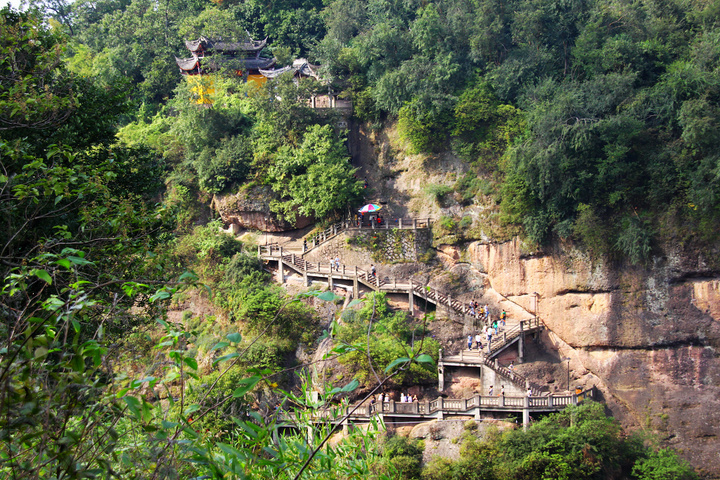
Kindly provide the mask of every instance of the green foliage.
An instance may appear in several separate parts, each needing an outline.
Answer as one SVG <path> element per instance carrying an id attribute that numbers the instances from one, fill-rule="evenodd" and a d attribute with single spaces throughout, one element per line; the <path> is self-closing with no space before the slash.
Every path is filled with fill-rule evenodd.
<path id="1" fill-rule="evenodd" d="M 467 205 L 472 203 L 477 196 L 482 195 L 489 195 L 494 193 L 495 186 L 488 180 L 471 172 L 467 172 L 466 174 L 458 179 L 453 187 L 454 190 L 459 193 L 461 199 L 461 203 Z"/>
<path id="2" fill-rule="evenodd" d="M 426 194 L 434 200 L 438 205 L 443 206 L 446 196 L 453 192 L 453 188 L 446 185 L 438 184 L 428 184 L 424 189 Z"/>
<path id="3" fill-rule="evenodd" d="M 512 106 L 500 104 L 487 83 L 480 83 L 464 90 L 455 107 L 453 136 L 453 149 L 466 161 L 477 164 L 491 171 L 496 169 L 498 160 L 512 144 L 516 138 L 522 134 L 525 128 L 525 123 L 519 110 Z"/>
<path id="4" fill-rule="evenodd" d="M 602 405 L 589 401 L 577 406 L 569 406 L 561 412 L 547 416 L 533 423 L 526 432 L 520 429 L 508 430 L 501 434 L 488 432 L 483 441 L 468 433 L 461 447 L 459 460 L 451 461 L 435 458 L 423 469 L 423 479 L 430 480 L 442 478 L 452 480 L 466 478 L 488 480 L 508 478 L 528 479 L 611 479 L 630 478 L 631 474 L 640 478 L 696 478 L 689 466 L 670 451 L 651 452 L 644 447 L 640 438 L 624 435 L 616 421 L 605 416 Z"/>
<path id="5" fill-rule="evenodd" d="M 66 72 L 60 68 L 60 58 L 63 48 L 62 38 L 50 31 L 42 24 L 41 19 L 29 12 L 16 12 L 8 5 L 0 9 L 0 126 L 1 130 L 35 128 L 56 128 L 64 122 L 71 113 L 77 101 L 72 94 L 72 84 Z"/>
<path id="6" fill-rule="evenodd" d="M 339 211 L 348 204 L 358 199 L 361 191 L 361 182 L 354 178 L 355 169 L 350 168 L 345 147 L 335 135 L 331 127 L 315 125 L 305 133 L 302 143 L 296 148 L 284 147 L 277 155 L 275 164 L 269 170 L 271 186 L 282 196 L 282 200 L 271 203 L 271 208 L 293 222 L 298 214 L 311 217 L 324 218 Z"/>
<path id="7" fill-rule="evenodd" d="M 647 458 L 641 459 L 634 466 L 632 472 L 639 480 L 693 480 L 698 478 L 691 466 L 684 460 L 678 457 L 677 453 L 670 449 L 660 449 L 650 453 Z"/>
<path id="8" fill-rule="evenodd" d="M 400 436 L 393 436 L 387 441 L 383 447 L 383 456 L 390 461 L 390 462 L 402 476 L 402 478 L 410 480 L 420 478 L 423 449 L 419 440 L 411 440 L 406 437 Z"/>
<path id="9" fill-rule="evenodd" d="M 436 379 L 432 364 L 437 362 L 438 342 L 428 337 L 424 324 L 410 321 L 405 312 L 390 313 L 384 294 L 376 293 L 367 301 L 361 310 L 350 310 L 343 315 L 343 322 L 337 333 L 336 340 L 342 345 L 354 345 L 360 342 L 368 341 L 367 350 L 351 348 L 349 353 L 341 358 L 340 362 L 347 366 L 361 382 L 371 382 L 376 381 L 375 375 L 381 373 L 385 370 L 392 371 L 399 367 L 398 372 L 392 381 L 400 385 L 406 384 L 431 383 Z"/>
<path id="10" fill-rule="evenodd" d="M 175 253 L 184 265 L 195 270 L 203 280 L 219 280 L 226 270 L 227 266 L 236 255 L 241 255 L 243 244 L 233 236 L 220 231 L 222 226 L 220 222 L 214 221 L 205 226 L 198 226 L 189 234 L 182 237 L 177 245 Z M 235 260 L 236 264 L 243 261 Z"/>
<path id="11" fill-rule="evenodd" d="M 588 249 L 593 256 L 603 256 L 609 253 L 610 247 L 607 234 L 608 228 L 594 211 L 590 205 L 580 204 L 578 207 L 578 215 L 573 227 L 573 232 Z"/>
<path id="12" fill-rule="evenodd" d="M 449 115 L 445 112 L 438 114 L 428 110 L 416 99 L 402 106 L 399 112 L 398 119 L 398 129 L 401 137 L 410 143 L 412 153 L 429 152 L 435 152 L 440 151 L 446 142 L 447 136 L 447 125 L 449 121 Z"/>
<path id="13" fill-rule="evenodd" d="M 623 220 L 620 226 L 620 232 L 617 238 L 615 246 L 620 252 L 634 264 L 641 264 L 647 260 L 651 251 L 651 234 L 646 223 L 636 216 L 628 215 Z"/>

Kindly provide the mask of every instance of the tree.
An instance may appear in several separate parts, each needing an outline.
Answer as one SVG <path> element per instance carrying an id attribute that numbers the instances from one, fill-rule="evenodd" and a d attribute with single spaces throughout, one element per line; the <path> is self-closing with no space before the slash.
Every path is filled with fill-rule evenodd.
<path id="1" fill-rule="evenodd" d="M 691 466 L 684 460 L 678 457 L 677 453 L 670 449 L 663 448 L 650 453 L 647 458 L 639 460 L 633 468 L 632 473 L 640 480 L 693 480 L 698 478 Z"/>
<path id="2" fill-rule="evenodd" d="M 292 222 L 299 215 L 318 218 L 326 218 L 332 214 L 340 212 L 349 204 L 357 200 L 361 191 L 361 182 L 354 177 L 355 169 L 350 167 L 346 148 L 329 125 L 324 126 L 313 125 L 305 134 L 302 142 L 297 148 L 283 147 L 276 158 L 275 163 L 269 170 L 271 186 L 282 196 L 282 200 L 271 203 L 271 208 Z"/>
<path id="3" fill-rule="evenodd" d="M 60 67 L 61 55 L 64 48 L 61 37 L 47 30 L 37 16 L 27 12 L 17 12 L 6 6 L 0 10 L 0 130 L 51 129 L 60 125 L 70 116 L 76 103 L 73 93 L 73 86 L 65 71 Z"/>

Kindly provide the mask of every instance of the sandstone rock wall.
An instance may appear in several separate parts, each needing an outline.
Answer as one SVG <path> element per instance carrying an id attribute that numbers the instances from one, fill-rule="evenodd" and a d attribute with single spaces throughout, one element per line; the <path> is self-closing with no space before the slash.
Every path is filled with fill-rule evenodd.
<path id="1" fill-rule="evenodd" d="M 486 272 L 492 288 L 540 316 L 550 330 L 544 337 L 560 358 L 570 357 L 574 379 L 597 386 L 614 415 L 628 427 L 645 429 L 658 435 L 661 440 L 677 449 L 710 478 L 720 478 L 720 359 L 717 354 L 720 343 L 720 282 L 702 263 L 681 252 L 673 252 L 657 259 L 647 268 L 610 264 L 594 263 L 583 253 L 571 248 L 561 248 L 550 254 L 524 255 L 520 242 L 516 240 L 502 244 L 470 244 L 467 252 L 470 262 L 480 270 Z"/>

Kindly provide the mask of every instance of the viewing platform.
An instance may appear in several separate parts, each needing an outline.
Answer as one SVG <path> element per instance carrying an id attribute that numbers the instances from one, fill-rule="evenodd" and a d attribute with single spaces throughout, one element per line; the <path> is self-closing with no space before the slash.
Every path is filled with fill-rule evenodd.
<path id="1" fill-rule="evenodd" d="M 591 399 L 595 396 L 594 387 L 578 394 L 535 396 L 487 396 L 477 395 L 463 399 L 450 399 L 439 397 L 433 400 L 420 401 L 406 403 L 393 401 L 363 405 L 357 404 L 341 408 L 332 408 L 316 413 L 314 419 L 316 423 L 327 422 L 342 424 L 344 428 L 352 424 L 361 424 L 368 423 L 374 418 L 378 418 L 387 424 L 398 423 L 405 424 L 448 419 L 454 417 L 470 417 L 477 420 L 491 416 L 505 416 L 511 414 L 522 414 L 524 428 L 528 425 L 532 414 L 542 414 L 560 411 L 568 405 L 577 405 L 587 399 Z M 281 418 L 281 424 L 286 423 L 282 420 L 291 420 Z"/>

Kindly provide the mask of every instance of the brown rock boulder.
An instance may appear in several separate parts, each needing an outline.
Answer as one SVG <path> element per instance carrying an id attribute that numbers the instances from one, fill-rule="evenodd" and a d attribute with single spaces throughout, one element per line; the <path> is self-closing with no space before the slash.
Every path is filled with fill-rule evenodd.
<path id="1" fill-rule="evenodd" d="M 294 224 L 277 217 L 275 213 L 270 210 L 270 202 L 279 198 L 268 186 L 253 186 L 248 188 L 241 189 L 238 193 L 227 195 L 217 195 L 213 198 L 212 207 L 217 211 L 225 225 L 232 227 L 234 225 L 241 229 L 257 230 L 265 232 L 281 232 L 303 228 L 313 223 L 313 219 L 304 216 L 298 215 Z"/>

